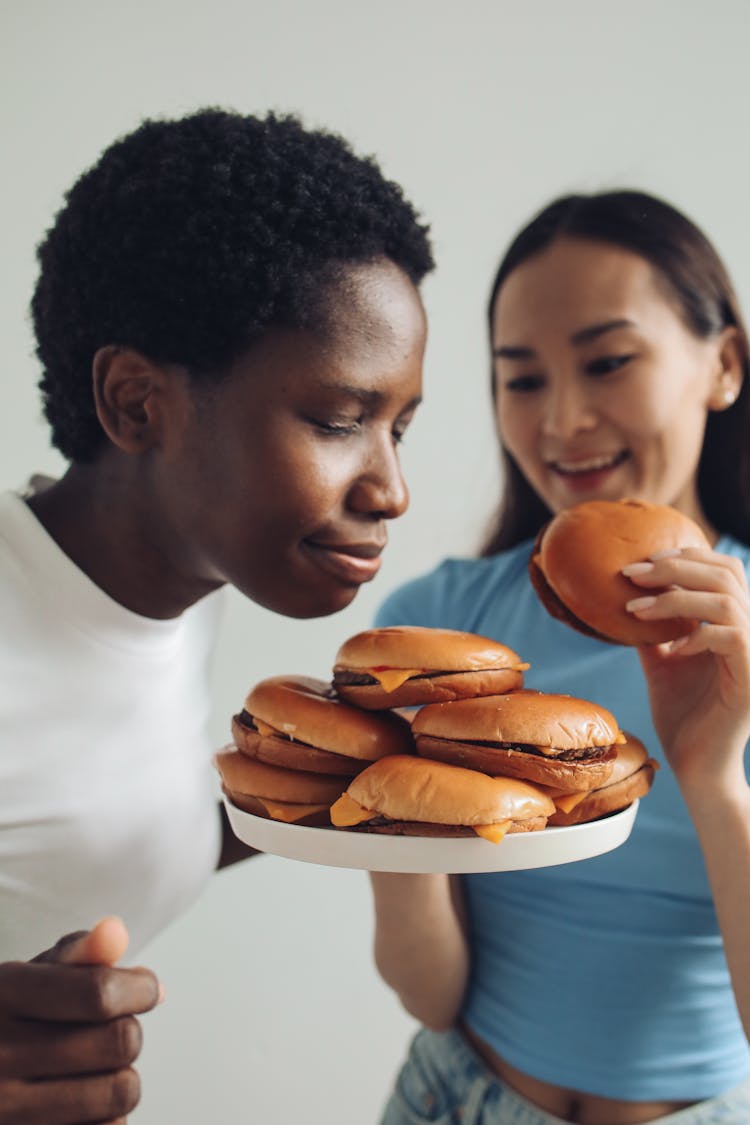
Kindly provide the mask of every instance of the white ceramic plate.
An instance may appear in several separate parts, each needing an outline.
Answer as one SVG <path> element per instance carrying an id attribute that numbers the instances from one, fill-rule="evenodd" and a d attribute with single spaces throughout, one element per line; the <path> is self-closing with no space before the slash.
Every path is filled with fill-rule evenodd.
<path id="1" fill-rule="evenodd" d="M 259 817 L 238 809 L 225 796 L 224 801 L 233 831 L 240 840 L 263 852 L 321 865 L 377 871 L 416 873 L 462 873 L 516 870 L 557 865 L 587 858 L 610 851 L 625 842 L 630 834 L 638 810 L 638 800 L 620 812 L 590 823 L 508 835 L 497 845 L 478 837 L 402 837 L 324 828 L 291 825 Z"/>

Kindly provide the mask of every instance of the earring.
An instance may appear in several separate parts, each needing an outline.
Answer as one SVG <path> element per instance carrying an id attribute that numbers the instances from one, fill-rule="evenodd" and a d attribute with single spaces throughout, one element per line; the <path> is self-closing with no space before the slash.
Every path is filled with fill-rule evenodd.
<path id="1" fill-rule="evenodd" d="M 735 400 L 735 395 L 734 390 L 728 389 L 724 391 L 723 398 L 723 402 L 727 407 L 733 404 Z"/>

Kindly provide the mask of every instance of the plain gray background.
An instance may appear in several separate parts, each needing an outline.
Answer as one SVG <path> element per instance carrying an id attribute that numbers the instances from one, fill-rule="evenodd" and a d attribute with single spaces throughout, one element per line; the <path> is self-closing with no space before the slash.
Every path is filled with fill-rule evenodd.
<path id="1" fill-rule="evenodd" d="M 339 130 L 363 153 L 374 154 L 432 224 L 438 268 L 423 289 L 431 327 L 425 374 L 426 398 L 402 450 L 413 506 L 393 530 L 384 569 L 347 611 L 322 621 L 298 622 L 277 618 L 231 594 L 215 667 L 215 745 L 228 741 L 229 718 L 254 680 L 283 671 L 326 676 L 339 643 L 367 624 L 385 592 L 448 554 L 472 553 L 497 496 L 496 457 L 488 405 L 484 307 L 492 272 L 508 238 L 541 205 L 560 192 L 632 185 L 664 195 L 698 220 L 726 258 L 742 298 L 750 296 L 750 205 L 748 201 L 748 43 L 750 4 L 745 0 L 521 0 L 381 0 L 376 5 L 347 0 L 215 0 L 205 3 L 176 0 L 5 0 L 0 6 L 3 159 L 0 323 L 5 367 L 0 396 L 0 482 L 17 486 L 33 471 L 61 471 L 40 416 L 27 308 L 35 274 L 34 247 L 73 181 L 107 144 L 147 116 L 176 115 L 209 104 L 262 113 L 271 108 L 299 112 L 308 124 Z M 365 874 L 264 857 L 217 876 L 200 902 L 138 958 L 162 975 L 167 1003 L 144 1019 L 143 1102 L 133 1119 L 143 1125 L 230 1123 L 372 1125 L 413 1026 L 379 982 L 371 965 L 371 904 Z"/>

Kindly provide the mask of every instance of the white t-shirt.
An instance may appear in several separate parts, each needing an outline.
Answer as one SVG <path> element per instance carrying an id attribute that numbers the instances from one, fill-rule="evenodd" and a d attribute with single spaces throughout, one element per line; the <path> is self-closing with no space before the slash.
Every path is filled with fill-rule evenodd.
<path id="1" fill-rule="evenodd" d="M 208 662 L 218 621 L 219 599 L 213 594 L 173 621 L 147 619 L 120 606 L 84 575 L 53 541 L 19 495 L 4 492 L 0 496 L 0 961 L 31 958 L 71 931 L 88 928 L 106 913 L 120 914 L 130 930 L 130 956 L 194 901 L 217 862 L 220 840 L 217 787 L 208 735 Z"/>

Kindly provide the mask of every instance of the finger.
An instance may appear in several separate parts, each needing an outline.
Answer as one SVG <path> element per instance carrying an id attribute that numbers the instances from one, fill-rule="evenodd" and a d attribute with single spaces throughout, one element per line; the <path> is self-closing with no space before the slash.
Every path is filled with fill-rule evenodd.
<path id="1" fill-rule="evenodd" d="M 6 1015 L 29 1019 L 72 1022 L 100 1022 L 126 1015 L 143 1013 L 155 1007 L 160 997 L 160 985 L 155 975 L 146 968 L 111 968 L 99 965 L 88 966 L 57 964 L 8 962 L 0 965 L 0 1008 Z"/>
<path id="2" fill-rule="evenodd" d="M 661 647 L 663 656 L 677 655 L 682 656 L 690 656 L 702 653 L 711 653 L 728 661 L 744 660 L 748 664 L 746 647 L 740 642 L 736 629 L 703 622 L 688 634 Z M 743 666 L 738 663 L 732 663 L 736 673 Z"/>
<path id="3" fill-rule="evenodd" d="M 15 1021 L 12 1028 L 12 1050 L 3 1050 L 0 1043 L 0 1077 L 34 1079 L 42 1079 L 116 1071 L 123 1069 L 134 1063 L 141 1051 L 143 1039 L 141 1026 L 133 1016 L 127 1016 L 94 1025 L 68 1025 Z"/>
<path id="4" fill-rule="evenodd" d="M 630 565 L 622 569 L 622 574 L 639 587 L 666 587 L 674 585 L 689 589 L 731 593 L 743 600 L 747 600 L 747 584 L 744 570 L 738 559 L 709 552 L 694 551 L 659 557 Z"/>
<path id="5" fill-rule="evenodd" d="M 59 960 L 66 963 L 114 965 L 126 952 L 129 940 L 128 932 L 122 920 L 115 916 L 107 916 L 101 920 L 87 933 L 59 949 Z"/>
<path id="6" fill-rule="evenodd" d="M 86 938 L 68 948 L 65 960 L 76 963 L 113 965 L 123 957 L 127 949 L 129 941 L 129 934 L 122 920 L 115 916 L 107 916 L 97 923 Z"/>
<path id="7" fill-rule="evenodd" d="M 747 631 L 750 624 L 744 607 L 740 605 L 734 597 L 726 593 L 697 592 L 680 589 L 671 589 L 660 594 L 640 596 L 628 601 L 625 606 L 626 611 L 641 620 L 661 620 L 684 619 L 734 627 L 739 631 Z"/>
<path id="8" fill-rule="evenodd" d="M 115 916 L 106 916 L 88 931 L 84 930 L 65 935 L 52 947 L 33 958 L 33 962 L 40 962 L 102 964 L 114 964 L 123 956 L 127 948 L 129 937 L 127 930 L 121 919 Z"/>
<path id="9" fill-rule="evenodd" d="M 128 1068 L 117 1073 L 31 1083 L 0 1083 L 0 1104 L 6 1120 L 31 1125 L 83 1125 L 87 1123 L 108 1123 L 121 1120 L 137 1106 L 140 1099 L 140 1078 L 135 1070 Z"/>

